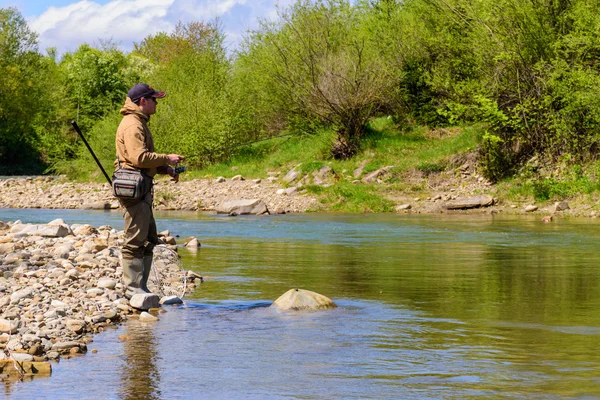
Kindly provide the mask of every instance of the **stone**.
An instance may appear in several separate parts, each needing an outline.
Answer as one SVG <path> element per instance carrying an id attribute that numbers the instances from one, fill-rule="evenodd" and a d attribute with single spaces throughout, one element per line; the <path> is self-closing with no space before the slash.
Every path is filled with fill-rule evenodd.
<path id="1" fill-rule="evenodd" d="M 494 204 L 494 200 L 492 196 L 488 195 L 481 195 L 473 197 L 464 199 L 458 199 L 446 203 L 445 208 L 449 210 L 462 209 L 469 209 L 473 208 L 486 207 L 490 206 Z"/>
<path id="2" fill-rule="evenodd" d="M 229 201 L 221 203 L 216 209 L 217 213 L 221 214 L 238 215 L 259 215 L 268 214 L 268 210 L 266 204 L 260 199 L 252 199 L 250 200 L 241 200 Z"/>
<path id="3" fill-rule="evenodd" d="M 66 325 L 69 330 L 78 334 L 82 333 L 85 327 L 85 321 L 81 320 L 71 319 L 67 319 L 66 324 Z"/>
<path id="4" fill-rule="evenodd" d="M 1 318 L 0 319 L 0 333 L 4 333 L 13 334 L 17 333 L 21 325 L 21 323 L 19 319 L 12 320 Z"/>
<path id="5" fill-rule="evenodd" d="M 85 344 L 80 343 L 75 341 L 67 341 L 65 342 L 58 342 L 52 345 L 51 349 L 54 351 L 63 352 L 69 352 L 72 348 L 76 347 L 81 348 L 83 345 L 85 348 Z"/>
<path id="6" fill-rule="evenodd" d="M 28 298 L 33 296 L 33 289 L 29 287 L 25 288 L 12 293 L 10 297 L 11 297 L 11 303 L 15 303 L 24 298 Z"/>
<path id="7" fill-rule="evenodd" d="M 241 175 L 237 175 L 233 177 L 230 179 L 233 181 L 243 181 L 246 179 Z"/>
<path id="8" fill-rule="evenodd" d="M 332 300 L 327 297 L 312 291 L 301 289 L 291 289 L 275 300 L 276 301 L 270 306 L 282 311 L 286 311 L 291 310 L 295 311 L 304 310 L 312 310 L 329 309 L 337 307 L 337 306 Z"/>
<path id="9" fill-rule="evenodd" d="M 396 207 L 396 211 L 409 210 L 412 208 L 411 204 L 403 204 Z"/>
<path id="10" fill-rule="evenodd" d="M 52 300 L 51 302 L 51 306 L 57 308 L 69 308 L 69 305 L 66 303 L 62 301 L 58 300 Z"/>
<path id="11" fill-rule="evenodd" d="M 218 183 L 222 183 L 226 181 L 227 180 L 223 177 L 221 176 L 217 178 L 216 178 L 215 182 Z"/>
<path id="12" fill-rule="evenodd" d="M 533 205 L 529 205 L 525 207 L 525 212 L 532 212 L 537 210 L 538 208 L 538 206 Z"/>
<path id="13" fill-rule="evenodd" d="M 141 310 L 148 310 L 151 308 L 159 308 L 160 306 L 159 297 L 154 294 L 149 293 L 147 294 L 136 294 L 131 297 L 130 302 L 130 306 L 136 309 Z"/>
<path id="14" fill-rule="evenodd" d="M 15 249 L 15 243 L 0 243 L 0 254 L 3 254 L 13 252 Z"/>
<path id="15" fill-rule="evenodd" d="M 154 322 L 158 321 L 158 318 L 149 313 L 144 311 L 140 314 L 139 319 L 140 322 Z"/>
<path id="16" fill-rule="evenodd" d="M 12 227 L 10 231 L 15 234 L 21 237 L 24 236 L 30 236 L 53 237 L 64 237 L 73 233 L 67 225 L 40 225 L 28 224 L 24 225 L 20 224 Z"/>
<path id="17" fill-rule="evenodd" d="M 201 245 L 197 238 L 192 237 L 185 243 L 185 247 L 191 249 L 196 249 L 200 247 L 201 247 Z"/>
<path id="18" fill-rule="evenodd" d="M 57 218 L 57 219 L 51 221 L 46 225 L 67 225 L 65 221 L 61 218 Z"/>
<path id="19" fill-rule="evenodd" d="M 85 225 L 74 225 L 71 227 L 74 234 L 77 235 L 88 236 L 94 234 L 98 234 L 98 230 L 94 227 L 88 224 L 83 224 Z"/>
<path id="20" fill-rule="evenodd" d="M 115 289 L 117 282 L 117 281 L 113 279 L 103 278 L 104 279 L 99 279 L 98 283 L 98 287 L 100 288 L 111 289 Z"/>
<path id="21" fill-rule="evenodd" d="M 384 175 L 391 170 L 395 166 L 386 166 L 370 173 L 361 180 L 364 183 L 374 183 L 378 181 L 378 179 Z"/>
<path id="22" fill-rule="evenodd" d="M 167 236 L 163 238 L 163 241 L 167 244 L 172 245 L 177 245 L 175 237 L 171 236 Z"/>
<path id="23" fill-rule="evenodd" d="M 80 209 L 84 209 L 103 210 L 109 210 L 112 208 L 112 204 L 110 202 L 104 201 L 96 201 L 98 202 L 93 202 L 83 203 L 80 207 Z"/>
<path id="24" fill-rule="evenodd" d="M 26 353 L 18 353 L 14 352 L 12 353 L 11 354 L 11 359 L 12 359 L 18 362 L 30 362 L 34 360 L 34 356 Z"/>
<path id="25" fill-rule="evenodd" d="M 297 168 L 302 164 L 300 164 L 290 170 L 284 177 L 283 180 L 286 182 L 291 182 L 295 180 L 299 177 L 300 173 Z"/>
<path id="26" fill-rule="evenodd" d="M 563 211 L 569 209 L 570 209 L 569 204 L 565 201 L 561 201 L 559 202 L 555 202 L 553 206 L 553 210 L 551 211 L 555 212 L 553 213 Z"/>
<path id="27" fill-rule="evenodd" d="M 181 304 L 184 302 L 177 296 L 173 296 L 165 296 L 160 299 L 160 304 L 163 305 L 170 305 Z"/>

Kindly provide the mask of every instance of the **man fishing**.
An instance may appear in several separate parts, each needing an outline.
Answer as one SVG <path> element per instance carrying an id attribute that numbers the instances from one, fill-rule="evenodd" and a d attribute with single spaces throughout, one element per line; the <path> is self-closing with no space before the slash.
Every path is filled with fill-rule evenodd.
<path id="1" fill-rule="evenodd" d="M 128 299 L 135 294 L 150 293 L 147 284 L 152 264 L 153 250 L 158 241 L 157 229 L 152 209 L 153 198 L 152 179 L 156 174 L 169 174 L 174 182 L 178 182 L 179 176 L 170 165 L 175 166 L 186 157 L 175 154 L 160 154 L 155 152 L 152 134 L 147 125 L 151 115 L 155 114 L 159 98 L 164 98 L 166 93 L 154 89 L 147 84 L 139 83 L 132 87 L 128 92 L 125 103 L 119 112 L 124 116 L 116 133 L 116 153 L 115 170 L 122 168 L 141 171 L 142 175 L 148 181 L 147 190 L 140 199 L 120 199 L 121 203 L 125 209 L 124 216 L 124 223 L 125 241 L 122 251 L 122 257 L 123 281 L 126 287 L 125 295 Z"/>

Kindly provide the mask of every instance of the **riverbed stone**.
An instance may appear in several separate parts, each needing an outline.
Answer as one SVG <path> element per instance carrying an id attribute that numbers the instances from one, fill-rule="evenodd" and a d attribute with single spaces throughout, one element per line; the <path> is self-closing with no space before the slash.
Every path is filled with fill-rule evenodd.
<path id="1" fill-rule="evenodd" d="M 171 296 L 165 296 L 160 299 L 160 304 L 163 305 L 172 305 L 181 304 L 184 302 L 177 296 L 173 295 Z"/>
<path id="2" fill-rule="evenodd" d="M 537 210 L 538 208 L 538 206 L 534 205 L 529 205 L 525 207 L 525 212 L 533 212 Z"/>
<path id="3" fill-rule="evenodd" d="M 103 278 L 98 281 L 98 286 L 99 288 L 110 289 L 115 289 L 117 282 L 116 280 L 108 278 Z"/>
<path id="4" fill-rule="evenodd" d="M 158 321 L 158 318 L 155 316 L 145 311 L 140 314 L 139 319 L 140 322 L 154 322 Z"/>
<path id="5" fill-rule="evenodd" d="M 139 310 L 148 310 L 151 308 L 160 308 L 160 300 L 158 296 L 154 294 L 149 293 L 147 294 L 136 294 L 131 297 L 130 302 L 131 307 L 135 308 Z"/>
<path id="6" fill-rule="evenodd" d="M 378 182 L 378 178 L 379 179 L 389 172 L 390 170 L 394 168 L 394 166 L 386 166 L 370 173 L 365 176 L 361 181 L 368 184 Z"/>
<path id="7" fill-rule="evenodd" d="M 312 291 L 301 289 L 291 289 L 275 300 L 275 301 L 271 307 L 273 307 L 281 311 L 286 311 L 291 310 L 295 311 L 304 310 L 313 310 L 330 309 L 338 306 L 328 297 Z"/>
<path id="8" fill-rule="evenodd" d="M 488 195 L 481 195 L 479 196 L 473 196 L 475 197 L 457 199 L 450 201 L 445 204 L 445 208 L 449 210 L 467 209 L 483 207 L 487 207 L 494 204 L 494 200 L 492 196 Z"/>
<path id="9" fill-rule="evenodd" d="M 95 202 L 91 202 L 83 203 L 80 207 L 81 209 L 102 210 L 109 210 L 113 207 L 112 206 L 111 202 L 105 201 L 99 201 Z"/>
<path id="10" fill-rule="evenodd" d="M 570 209 L 568 202 L 564 201 L 558 201 L 560 202 L 555 202 L 552 208 L 552 212 L 556 213 L 557 212 L 563 211 L 569 209 Z"/>
<path id="11" fill-rule="evenodd" d="M 260 199 L 251 199 L 249 200 L 241 200 L 227 201 L 220 204 L 216 209 L 217 213 L 221 214 L 238 215 L 258 215 L 267 214 L 268 210 L 266 204 Z"/>
<path id="12" fill-rule="evenodd" d="M 4 333 L 13 334 L 17 332 L 21 325 L 20 320 L 11 320 L 3 318 L 0 318 L 0 333 Z"/>
<path id="13" fill-rule="evenodd" d="M 201 245 L 197 238 L 191 236 L 185 244 L 185 247 L 191 249 L 196 249 L 200 247 L 201 247 Z"/>
<path id="14" fill-rule="evenodd" d="M 19 237 L 26 236 L 55 237 L 64 237 L 72 233 L 70 229 L 67 225 L 46 225 L 24 224 L 18 224 L 20 225 L 15 225 L 11 228 L 10 232 L 14 234 Z"/>
<path id="15" fill-rule="evenodd" d="M 34 360 L 34 356 L 26 353 L 22 353 L 14 352 L 10 354 L 11 359 L 12 359 L 18 362 L 30 362 Z"/>

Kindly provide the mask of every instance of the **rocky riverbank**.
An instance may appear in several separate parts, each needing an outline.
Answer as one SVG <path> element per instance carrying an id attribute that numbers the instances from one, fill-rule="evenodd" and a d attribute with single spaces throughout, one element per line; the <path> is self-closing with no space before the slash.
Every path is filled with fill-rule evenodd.
<path id="1" fill-rule="evenodd" d="M 260 199 L 265 203 L 270 213 L 304 212 L 319 209 L 319 204 L 316 198 L 290 188 L 283 188 L 279 185 L 268 180 L 263 181 L 259 179 L 248 180 L 239 177 L 231 179 L 197 179 L 175 183 L 166 178 L 155 180 L 154 197 L 155 210 L 215 211 L 223 203 L 234 200 Z M 0 208 L 29 208 L 74 209 L 82 208 L 95 209 L 119 209 L 119 203 L 113 196 L 110 186 L 106 183 L 86 183 L 69 181 L 64 178 L 43 177 L 11 178 L 0 181 Z"/>
<path id="2" fill-rule="evenodd" d="M 303 190 L 305 184 L 318 185 L 335 185 L 334 173 L 326 167 L 314 172 L 310 180 L 300 175 L 295 168 L 280 177 L 270 176 L 265 180 L 257 179 L 247 180 L 240 176 L 231 178 L 197 179 L 184 180 L 175 184 L 165 177 L 155 180 L 154 209 L 159 210 L 178 210 L 228 213 L 232 215 L 240 214 L 240 206 L 251 212 L 276 214 L 327 210 L 327 206 L 320 202 L 318 196 Z M 520 202 L 507 201 L 500 196 L 495 187 L 475 173 L 459 169 L 427 177 L 410 175 L 403 178 L 407 183 L 427 180 L 428 190 L 420 192 L 401 192 L 386 186 L 385 174 L 389 172 L 389 166 L 369 174 L 353 183 L 358 184 L 376 185 L 381 196 L 393 202 L 397 213 L 481 213 L 538 214 L 547 220 L 549 215 L 588 217 L 596 218 L 600 213 L 594 202 L 585 199 L 573 198 L 566 202 L 549 202 L 545 204 L 536 204 L 532 201 Z M 96 209 L 119 209 L 119 203 L 112 195 L 111 189 L 107 183 L 89 183 L 69 181 L 63 177 L 44 177 L 11 178 L 0 180 L 0 208 Z"/>
<path id="3" fill-rule="evenodd" d="M 0 350 L 0 361 L 8 358 L 21 362 L 39 362 L 68 357 L 86 352 L 94 334 L 130 318 L 151 319 L 157 318 L 147 313 L 140 314 L 144 307 L 126 299 L 121 281 L 120 248 L 123 242 L 123 231 L 117 231 L 110 226 L 70 225 L 59 219 L 43 225 L 22 224 L 18 221 L 8 223 L 0 221 Z M 155 248 L 154 267 L 158 275 L 152 273 L 150 285 L 153 292 L 165 295 L 160 302 L 168 302 L 173 299 L 172 294 L 193 291 L 203 278 L 194 273 L 182 271 L 175 246 L 164 243 Z M 163 242 L 170 242 L 172 238 L 164 237 Z"/>

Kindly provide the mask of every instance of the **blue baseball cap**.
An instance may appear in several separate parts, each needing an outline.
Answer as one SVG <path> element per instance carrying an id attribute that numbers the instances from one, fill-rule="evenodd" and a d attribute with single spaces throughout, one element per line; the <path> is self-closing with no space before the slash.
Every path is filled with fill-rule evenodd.
<path id="1" fill-rule="evenodd" d="M 162 91 L 158 91 L 154 89 L 150 86 L 143 83 L 139 83 L 135 85 L 128 91 L 127 96 L 134 102 L 135 102 L 142 98 L 152 97 L 157 98 L 163 98 L 166 96 L 166 92 Z"/>

